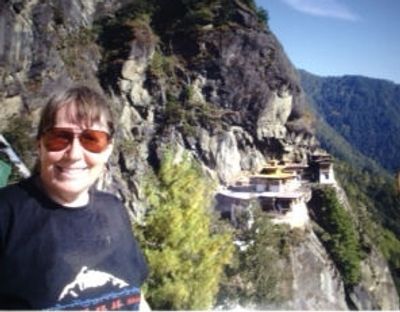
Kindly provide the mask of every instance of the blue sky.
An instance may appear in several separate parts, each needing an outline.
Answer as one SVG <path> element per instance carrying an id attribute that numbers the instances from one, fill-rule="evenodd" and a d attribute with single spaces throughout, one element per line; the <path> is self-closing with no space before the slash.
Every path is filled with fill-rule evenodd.
<path id="1" fill-rule="evenodd" d="M 269 26 L 280 41 L 293 64 L 312 73 L 323 76 L 359 75 L 385 79 L 400 83 L 400 0 L 256 0 L 257 5 L 266 9 L 269 14 Z"/>

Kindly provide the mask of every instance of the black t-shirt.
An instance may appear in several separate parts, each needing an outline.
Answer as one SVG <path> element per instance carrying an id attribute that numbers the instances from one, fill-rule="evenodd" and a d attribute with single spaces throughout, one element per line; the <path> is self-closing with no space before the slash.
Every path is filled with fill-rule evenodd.
<path id="1" fill-rule="evenodd" d="M 83 207 L 67 208 L 52 201 L 35 184 L 35 178 L 30 178 L 19 183 L 0 190 L 0 309 L 13 309 L 86 310 L 127 310 L 138 309 L 140 298 L 140 287 L 147 275 L 147 268 L 144 258 L 132 233 L 128 215 L 121 202 L 112 194 L 91 190 L 89 204 Z"/>

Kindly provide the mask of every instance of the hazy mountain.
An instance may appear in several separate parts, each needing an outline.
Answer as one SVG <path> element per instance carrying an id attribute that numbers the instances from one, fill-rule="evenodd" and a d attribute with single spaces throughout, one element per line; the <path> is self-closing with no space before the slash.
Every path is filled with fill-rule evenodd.
<path id="1" fill-rule="evenodd" d="M 317 114 L 317 134 L 323 146 L 341 158 L 351 161 L 356 166 L 377 169 L 375 162 L 390 172 L 394 172 L 400 168 L 400 117 L 400 85 L 385 80 L 368 78 L 360 76 L 326 77 L 320 77 L 309 73 L 303 70 L 299 70 L 302 86 L 310 99 L 310 103 Z M 333 128 L 342 138 L 328 129 Z"/>

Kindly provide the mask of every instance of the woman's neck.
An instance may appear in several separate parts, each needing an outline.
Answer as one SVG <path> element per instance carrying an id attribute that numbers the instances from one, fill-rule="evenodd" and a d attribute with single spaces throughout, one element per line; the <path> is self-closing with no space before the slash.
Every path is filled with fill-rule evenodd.
<path id="1" fill-rule="evenodd" d="M 62 205 L 66 207 L 73 208 L 75 208 L 85 206 L 89 203 L 89 194 L 90 193 L 86 192 L 80 194 L 76 196 L 72 195 L 72 194 L 68 196 L 67 194 L 48 194 L 53 200 Z"/>

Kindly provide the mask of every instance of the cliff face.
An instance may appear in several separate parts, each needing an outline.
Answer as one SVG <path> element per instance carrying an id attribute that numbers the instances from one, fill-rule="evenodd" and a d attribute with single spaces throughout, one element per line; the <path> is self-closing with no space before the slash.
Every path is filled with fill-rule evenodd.
<path id="1" fill-rule="evenodd" d="M 291 257 L 293 266 L 292 269 L 294 275 L 293 290 L 293 296 L 289 303 L 289 309 L 317 310 L 348 310 L 345 298 L 345 293 L 342 280 L 338 278 L 339 274 L 332 261 L 327 256 L 326 251 L 313 232 L 310 232 L 306 240 L 292 251 Z"/>
<path id="2" fill-rule="evenodd" d="M 40 1 L 3 1 L 0 5 L 0 60 L 1 68 L 2 96 L 8 98 L 14 95 L 20 95 L 23 99 L 24 105 L 35 106 L 35 104 L 40 105 L 40 95 L 47 95 L 56 85 L 72 79 L 66 69 L 67 57 L 64 52 L 65 45 L 72 44 L 67 40 L 82 27 L 86 27 L 92 23 L 96 1 L 69 1 L 44 3 Z M 93 50 L 87 50 L 80 60 L 76 59 L 80 66 L 85 65 L 82 69 L 82 75 L 88 75 L 87 78 L 94 78 L 99 56 Z"/>
<path id="3" fill-rule="evenodd" d="M 163 77 L 149 77 L 149 66 L 153 60 L 156 44 L 151 28 L 145 25 L 131 26 L 130 34 L 120 37 L 129 41 L 119 48 L 125 50 L 113 64 L 106 64 L 108 52 L 115 52 L 109 37 L 115 29 L 106 27 L 100 35 L 93 30 L 93 20 L 99 21 L 107 13 L 117 12 L 123 1 L 100 2 L 96 1 L 69 1 L 44 3 L 36 1 L 3 2 L 0 17 L 1 28 L 0 34 L 1 93 L 2 103 L 2 127 L 6 127 L 8 118 L 18 112 L 27 111 L 31 112 L 42 106 L 42 100 L 59 86 L 81 81 L 96 86 L 102 83 L 104 88 L 113 88 L 119 95 L 116 99 L 116 111 L 123 111 L 122 120 L 127 131 L 121 130 L 128 139 L 133 138 L 129 133 L 134 127 L 139 132 L 163 131 L 167 128 L 159 125 L 165 120 L 169 82 Z M 187 40 L 179 37 L 171 39 L 173 53 L 180 58 L 171 74 L 180 75 L 177 89 L 173 95 L 180 101 L 182 88 L 192 88 L 194 95 L 194 103 L 206 105 L 211 104 L 217 116 L 214 122 L 221 125 L 215 128 L 204 115 L 191 122 L 194 129 L 190 138 L 185 134 L 184 145 L 190 148 L 197 147 L 199 155 L 205 155 L 205 164 L 217 170 L 223 181 L 229 179 L 228 171 L 234 172 L 244 168 L 249 170 L 263 159 L 260 152 L 271 157 L 280 157 L 285 154 L 292 158 L 305 159 L 305 152 L 291 147 L 296 135 L 308 139 L 301 142 L 306 145 L 315 144 L 312 136 L 305 132 L 289 133 L 286 126 L 293 104 L 301 101 L 299 85 L 294 71 L 273 34 L 262 30 L 249 11 L 241 10 L 238 5 L 239 18 L 235 25 L 225 29 L 206 28 Z M 230 161 L 231 170 L 224 170 L 227 160 L 220 154 L 219 149 L 242 155 Z M 235 152 L 239 143 L 242 147 Z"/>
<path id="4" fill-rule="evenodd" d="M 6 131 L 16 115 L 32 121 L 32 130 L 37 122 L 37 114 L 48 95 L 60 86 L 81 82 L 103 89 L 110 97 L 115 111 L 119 117 L 118 143 L 111 161 L 111 169 L 99 185 L 118 194 L 123 199 L 133 216 L 140 220 L 145 212 L 145 200 L 141 192 L 141 180 L 157 164 L 161 152 L 168 145 L 173 144 L 191 152 L 202 164 L 223 186 L 235 180 L 241 171 L 254 171 L 270 159 L 284 159 L 294 161 L 304 161 L 317 144 L 307 118 L 301 111 L 306 103 L 295 71 L 275 36 L 261 24 L 253 10 L 239 1 L 232 1 L 231 13 L 223 25 L 209 20 L 198 27 L 183 31 L 172 31 L 168 20 L 158 19 L 160 12 L 153 14 L 152 19 L 128 13 L 141 1 L 96 0 L 4 1 L 0 4 L 0 131 Z M 323 247 L 310 229 L 310 233 L 302 244 L 292 250 L 291 261 L 292 280 L 285 286 L 290 294 L 285 306 L 296 309 L 347 309 L 342 279 Z M 398 309 L 398 298 L 381 305 L 372 304 L 373 300 L 384 301 L 385 294 L 365 285 L 353 294 L 353 302 L 360 301 L 360 308 L 383 307 L 387 309 Z M 395 288 L 386 274 L 383 278 L 371 273 L 372 264 L 364 272 L 377 284 L 384 283 L 391 289 Z M 211 9 L 214 17 L 220 17 L 226 8 L 216 6 Z M 372 262 L 384 271 L 388 268 L 384 262 Z M 370 299 L 369 294 L 374 291 L 377 299 Z"/>

